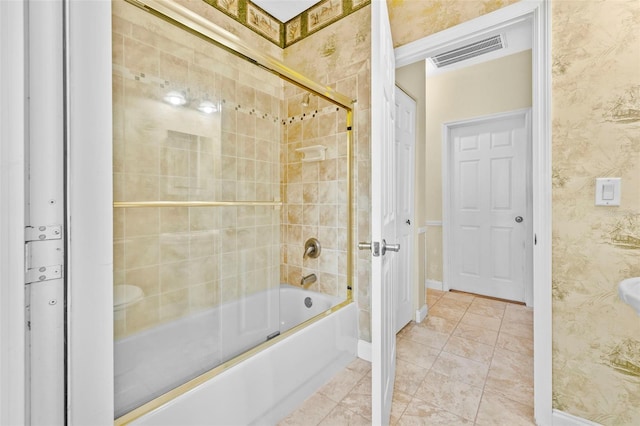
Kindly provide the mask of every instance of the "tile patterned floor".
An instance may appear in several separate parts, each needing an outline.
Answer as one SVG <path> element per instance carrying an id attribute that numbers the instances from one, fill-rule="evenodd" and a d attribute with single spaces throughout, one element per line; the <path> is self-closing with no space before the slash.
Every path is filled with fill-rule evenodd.
<path id="1" fill-rule="evenodd" d="M 533 311 L 521 305 L 454 292 L 445 292 L 428 289 L 429 315 L 420 325 L 412 322 L 397 335 L 397 364 L 391 425 L 510 425 L 534 425 L 533 416 Z M 371 368 L 368 362 L 357 359 L 281 422 L 281 426 L 298 425 L 311 426 L 370 425 L 371 397 Z"/>

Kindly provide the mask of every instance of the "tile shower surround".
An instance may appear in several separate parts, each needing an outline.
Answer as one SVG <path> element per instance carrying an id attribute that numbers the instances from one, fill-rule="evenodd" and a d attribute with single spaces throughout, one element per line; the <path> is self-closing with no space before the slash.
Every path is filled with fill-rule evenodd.
<path id="1" fill-rule="evenodd" d="M 287 117 L 283 122 L 285 130 L 282 138 L 281 159 L 281 197 L 284 202 L 282 213 L 282 262 L 280 272 L 282 282 L 297 285 L 302 276 L 314 273 L 318 276 L 318 282 L 312 285 L 309 289 L 346 298 L 346 263 L 347 257 L 346 244 L 347 230 L 346 226 L 347 208 L 347 152 L 346 111 L 311 94 L 307 106 L 301 105 L 306 92 L 292 87 L 286 101 Z M 295 149 L 319 144 L 326 147 L 326 160 L 303 163 L 301 153 Z M 317 259 L 303 258 L 305 240 L 315 236 L 321 243 L 321 254 Z"/>
<path id="2" fill-rule="evenodd" d="M 246 67 L 246 62 L 176 28 L 157 25 L 156 18 L 125 3 L 115 1 L 113 10 L 114 150 L 114 200 L 119 201 L 191 201 L 204 200 L 243 201 L 280 199 L 286 203 L 280 211 L 269 207 L 162 208 L 114 209 L 114 284 L 139 285 L 146 295 L 142 301 L 126 309 L 115 322 L 116 339 L 283 282 L 298 284 L 303 274 L 317 273 L 319 281 L 314 290 L 345 296 L 346 270 L 346 112 L 312 95 L 308 108 L 301 105 L 303 91 L 256 67 Z M 303 164 L 296 148 L 313 144 L 327 145 L 327 161 Z M 318 237 L 324 246 L 321 258 L 302 261 L 302 251 L 307 235 Z M 182 108 L 166 104 L 161 98 L 170 90 L 183 90 L 190 102 Z M 220 109 L 207 117 L 194 109 L 203 98 L 215 101 Z"/>
<path id="3" fill-rule="evenodd" d="M 280 142 L 283 87 L 280 79 L 178 28 L 158 23 L 157 18 L 124 2 L 113 2 L 114 201 L 274 200 L 280 196 Z M 245 207 L 161 208 L 114 209 L 114 283 L 140 286 L 145 294 L 144 300 L 127 308 L 115 321 L 115 337 L 119 338 L 259 290 L 279 285 L 280 243 L 280 212 L 272 207 Z M 161 100 L 169 90 L 183 90 L 190 102 L 182 107 L 174 107 Z M 219 110 L 208 116 L 196 110 L 197 103 L 205 98 L 217 103 Z"/>

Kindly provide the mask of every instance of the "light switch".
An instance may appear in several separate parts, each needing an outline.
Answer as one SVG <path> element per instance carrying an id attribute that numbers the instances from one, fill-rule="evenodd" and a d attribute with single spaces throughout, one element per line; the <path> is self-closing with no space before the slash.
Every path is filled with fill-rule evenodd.
<path id="1" fill-rule="evenodd" d="M 614 198 L 615 191 L 614 186 L 612 183 L 604 183 L 602 189 L 602 200 L 607 201 L 612 201 Z"/>
<path id="2" fill-rule="evenodd" d="M 621 178 L 596 178 L 596 197 L 595 204 L 599 206 L 620 206 L 620 198 Z"/>

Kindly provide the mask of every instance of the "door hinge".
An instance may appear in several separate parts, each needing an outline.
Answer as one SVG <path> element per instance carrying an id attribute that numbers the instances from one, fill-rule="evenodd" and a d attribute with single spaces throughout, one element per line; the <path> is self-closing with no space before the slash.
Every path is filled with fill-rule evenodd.
<path id="1" fill-rule="evenodd" d="M 26 254 L 30 260 L 31 258 L 30 254 L 38 242 L 62 239 L 62 225 L 41 225 L 39 226 L 29 226 L 25 227 L 25 244 Z M 33 261 L 37 266 L 32 268 L 28 267 L 25 273 L 25 283 L 28 284 L 62 278 L 62 265 L 58 264 L 43 266 L 38 260 Z M 53 250 L 60 250 L 58 247 Z M 46 246 L 39 247 L 42 249 Z M 27 264 L 31 263 L 28 260 Z"/>
<path id="2" fill-rule="evenodd" d="M 62 227 L 59 225 L 50 225 L 48 226 L 29 226 L 25 227 L 25 242 L 40 241 L 62 239 Z"/>
<path id="3" fill-rule="evenodd" d="M 52 265 L 50 266 L 44 266 L 33 268 L 27 270 L 25 276 L 25 283 L 28 284 L 62 278 L 62 265 Z"/>

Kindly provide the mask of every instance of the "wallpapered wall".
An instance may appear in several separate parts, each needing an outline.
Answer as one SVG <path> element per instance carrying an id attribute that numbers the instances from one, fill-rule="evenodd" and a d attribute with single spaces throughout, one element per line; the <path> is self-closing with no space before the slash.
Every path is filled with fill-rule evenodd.
<path id="1" fill-rule="evenodd" d="M 640 275 L 640 2 L 633 1 L 562 1 L 553 3 L 553 55 L 553 385 L 554 407 L 603 424 L 640 424 L 640 318 L 617 297 L 617 283 L 624 278 Z M 622 177 L 622 201 L 620 207 L 594 207 L 594 181 L 596 177 Z"/>
<path id="2" fill-rule="evenodd" d="M 387 0 L 391 25 L 394 47 L 400 46 L 461 23 L 491 12 L 515 2 L 518 0 L 423 0 L 419 1 L 411 0 Z"/>
<path id="3" fill-rule="evenodd" d="M 552 2 L 553 122 L 553 380 L 554 408 L 607 425 L 640 425 L 640 320 L 628 306 L 619 301 L 616 293 L 617 283 L 623 278 L 640 275 L 640 126 L 640 4 L 635 0 L 603 1 L 557 1 Z M 430 1 L 388 0 L 395 45 L 402 45 L 512 3 L 514 1 Z M 596 177 L 622 177 L 622 203 L 620 207 L 594 207 L 594 181 Z"/>

